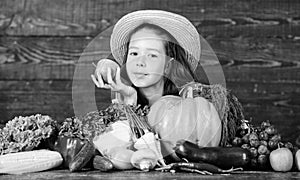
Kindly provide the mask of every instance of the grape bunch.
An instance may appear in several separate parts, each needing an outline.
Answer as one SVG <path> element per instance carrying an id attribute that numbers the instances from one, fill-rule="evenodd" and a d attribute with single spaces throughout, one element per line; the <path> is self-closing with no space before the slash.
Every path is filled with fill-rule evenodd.
<path id="1" fill-rule="evenodd" d="M 232 146 L 236 146 L 241 147 L 250 151 L 251 157 L 250 168 L 257 170 L 265 170 L 270 168 L 269 157 L 271 151 L 276 149 L 280 147 L 288 147 L 293 153 L 293 147 L 292 143 L 288 142 L 283 142 L 280 135 L 272 124 L 268 120 L 262 122 L 260 126 L 255 127 L 251 125 L 248 120 L 243 120 L 242 124 L 237 130 L 236 137 L 232 141 Z"/>

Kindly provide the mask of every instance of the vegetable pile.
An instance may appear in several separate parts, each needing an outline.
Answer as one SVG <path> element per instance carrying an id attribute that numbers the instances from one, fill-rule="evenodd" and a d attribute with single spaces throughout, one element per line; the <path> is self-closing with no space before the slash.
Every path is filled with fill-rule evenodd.
<path id="1" fill-rule="evenodd" d="M 111 169 L 108 167 L 104 168 L 108 161 L 110 161 L 116 169 L 124 170 L 127 169 L 131 169 L 134 167 L 140 169 L 144 171 L 148 171 L 156 166 L 156 164 L 161 165 L 165 165 L 161 152 L 160 146 L 160 142 L 156 133 L 150 127 L 147 120 L 147 116 L 149 108 L 145 107 L 142 109 L 138 106 L 120 105 L 115 106 L 118 108 L 120 112 L 119 121 L 113 122 L 109 124 L 105 131 L 102 133 L 95 135 L 93 139 L 93 142 L 96 148 L 106 159 L 102 159 L 93 163 L 102 169 Z"/>
<path id="2" fill-rule="evenodd" d="M 160 140 L 158 134 L 148 125 L 147 115 L 149 111 L 149 107 L 144 107 L 119 104 L 112 104 L 105 109 L 88 113 L 82 117 L 77 117 L 67 118 L 59 125 L 53 119 L 48 116 L 39 114 L 25 117 L 17 117 L 7 123 L 5 127 L 0 131 L 0 173 L 12 173 L 16 174 L 20 173 L 33 172 L 55 168 L 67 168 L 72 172 L 76 171 L 91 170 L 95 169 L 101 171 L 137 169 L 147 172 L 153 170 L 174 172 L 179 171 L 190 172 L 207 175 L 218 173 L 224 174 L 245 169 L 256 170 L 267 170 L 272 169 L 276 171 L 289 171 L 293 165 L 293 158 L 298 148 L 292 145 L 292 143 L 282 141 L 281 136 L 269 121 L 262 122 L 260 126 L 254 127 L 248 120 L 242 120 L 236 131 L 235 135 L 227 146 L 211 147 L 200 147 L 194 142 L 190 142 L 186 140 L 178 140 L 174 148 L 174 153 L 180 158 L 178 162 L 171 161 L 168 165 L 162 156 Z M 39 161 L 32 161 L 30 158 L 36 159 L 36 150 L 49 149 L 40 153 Z M 295 161 L 298 168 L 300 160 L 297 157 Z M 1 167 L 1 165 L 10 164 L 8 168 Z M 287 157 L 284 164 L 281 157 Z M 14 156 L 14 162 L 10 159 Z M 24 164 L 17 163 L 18 160 Z M 29 152 L 24 156 L 25 151 Z M 57 153 L 53 155 L 53 151 Z M 298 150 L 298 157 L 300 153 Z M 7 156 L 13 154 L 13 156 Z"/>
<path id="3" fill-rule="evenodd" d="M 238 128 L 235 136 L 231 143 L 224 147 L 200 147 L 196 144 L 185 140 L 179 140 L 174 148 L 177 156 L 181 158 L 183 162 L 172 163 L 164 167 L 158 168 L 156 170 L 168 171 L 173 172 L 179 171 L 192 172 L 201 174 L 230 173 L 234 171 L 246 169 L 247 170 L 271 170 L 284 172 L 292 170 L 299 170 L 300 155 L 300 150 L 290 142 L 283 141 L 276 128 L 268 121 L 263 121 L 260 126 L 253 126 L 248 120 L 242 120 L 241 124 Z"/>
<path id="4" fill-rule="evenodd" d="M 293 146 L 292 142 L 286 142 L 282 141 L 281 135 L 280 135 L 275 127 L 268 120 L 262 122 L 260 126 L 255 126 L 251 125 L 249 121 L 243 119 L 243 122 L 237 130 L 236 137 L 232 141 L 232 146 L 240 147 L 249 151 L 251 155 L 250 166 L 249 168 L 255 170 L 267 170 L 271 168 L 270 163 L 269 157 L 271 152 L 279 148 L 283 148 L 284 147 L 288 149 L 294 153 L 299 149 Z"/>
<path id="5" fill-rule="evenodd" d="M 108 165 L 111 164 L 117 169 L 132 169 L 134 165 L 138 166 L 135 161 L 131 165 L 131 156 L 134 151 L 141 149 L 152 149 L 156 157 L 155 160 L 162 159 L 159 147 L 152 145 L 157 144 L 156 138 L 147 122 L 146 116 L 149 110 L 149 107 L 140 108 L 140 106 L 134 106 L 119 104 L 112 104 L 105 109 L 88 113 L 82 118 L 75 117 L 71 118 L 67 118 L 59 129 L 58 139 L 55 148 L 58 151 L 63 155 L 65 168 L 69 168 L 70 171 L 79 171 L 87 165 L 90 160 L 93 160 L 93 165 L 97 168 L 109 170 L 112 168 Z M 94 149 L 90 148 L 90 144 L 93 144 Z M 154 167 L 156 164 L 148 167 L 149 169 Z M 98 154 L 101 154 L 102 158 Z"/>
<path id="6" fill-rule="evenodd" d="M 243 167 L 247 166 L 250 160 L 250 154 L 247 150 L 237 147 L 200 147 L 196 144 L 185 140 L 179 140 L 174 148 L 176 155 L 181 158 L 184 162 L 172 163 L 166 166 L 155 169 L 158 170 L 174 172 L 178 171 L 193 172 L 205 175 L 211 175 L 217 173 L 230 173 L 234 171 L 243 170 Z"/>

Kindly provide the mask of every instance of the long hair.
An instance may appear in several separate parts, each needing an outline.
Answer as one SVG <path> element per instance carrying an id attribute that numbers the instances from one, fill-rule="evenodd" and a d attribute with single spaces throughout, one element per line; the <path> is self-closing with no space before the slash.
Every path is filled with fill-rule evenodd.
<path id="1" fill-rule="evenodd" d="M 172 78 L 172 77 L 177 76 L 177 79 L 181 78 L 185 79 L 187 75 L 189 78 L 190 76 L 190 80 L 194 81 L 198 80 L 196 76 L 193 72 L 188 61 L 189 58 L 193 57 L 187 53 L 179 44 L 175 38 L 168 32 L 160 27 L 152 24 L 144 23 L 136 28 L 130 33 L 129 37 L 129 41 L 130 41 L 132 35 L 138 31 L 142 29 L 146 29 L 153 30 L 157 35 L 166 37 L 168 41 L 163 41 L 166 54 L 167 57 L 176 61 L 176 64 L 178 64 L 182 67 L 180 68 L 181 72 L 180 73 L 178 68 L 177 70 L 175 65 L 174 69 L 173 67 L 169 74 L 164 76 L 164 83 L 163 94 L 161 95 L 172 95 L 179 96 L 179 88 Z M 148 100 L 142 92 L 138 88 L 133 85 L 132 86 L 136 89 L 138 98 L 137 99 L 137 104 L 139 104 L 143 106 L 148 105 L 149 105 L 149 101 Z M 126 43 L 126 51 L 123 63 L 123 65 L 126 65 L 128 50 L 129 42 Z"/>

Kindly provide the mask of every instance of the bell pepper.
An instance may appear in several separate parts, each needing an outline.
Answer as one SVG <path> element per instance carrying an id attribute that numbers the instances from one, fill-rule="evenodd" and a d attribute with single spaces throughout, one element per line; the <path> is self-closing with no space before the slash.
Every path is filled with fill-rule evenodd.
<path id="1" fill-rule="evenodd" d="M 70 169 L 71 171 L 76 170 L 80 170 L 70 166 L 75 163 L 73 162 L 76 161 L 76 156 L 78 159 L 78 156 L 79 152 L 81 156 L 85 156 L 83 162 L 78 166 L 80 167 L 84 167 L 92 158 L 95 154 L 95 150 L 92 144 L 87 140 L 74 137 L 70 137 L 61 135 L 60 137 L 59 135 L 54 145 L 54 150 L 59 152 L 62 156 L 63 158 L 63 162 L 62 167 Z M 87 148 L 88 146 L 88 150 L 86 149 L 84 150 L 83 148 Z M 82 153 L 83 149 L 85 153 Z M 89 146 L 86 145 L 88 144 Z"/>

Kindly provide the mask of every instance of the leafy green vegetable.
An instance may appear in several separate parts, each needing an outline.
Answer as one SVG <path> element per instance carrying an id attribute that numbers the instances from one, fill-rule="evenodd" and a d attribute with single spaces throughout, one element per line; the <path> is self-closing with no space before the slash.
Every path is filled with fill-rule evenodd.
<path id="1" fill-rule="evenodd" d="M 45 115 L 38 114 L 24 117 L 20 116 L 13 119 L 7 122 L 5 126 L 0 131 L 0 155 L 17 152 L 25 151 L 29 151 L 37 147 L 47 140 L 56 135 L 57 129 L 57 125 L 56 121 L 51 118 L 52 117 Z"/>
<path id="2" fill-rule="evenodd" d="M 141 108 L 141 106 L 136 106 L 128 105 L 113 103 L 105 109 L 94 111 L 88 113 L 82 117 L 66 118 L 59 130 L 59 135 L 78 138 L 91 140 L 95 137 L 109 130 L 110 124 L 117 121 L 128 120 L 128 114 L 134 115 L 141 119 L 145 121 L 146 116 L 150 109 L 148 106 Z M 128 113 L 128 109 L 131 111 Z"/>
<path id="3" fill-rule="evenodd" d="M 59 129 L 59 134 L 57 135 L 61 136 L 72 137 L 77 138 L 84 139 L 84 135 L 82 131 L 82 120 L 77 117 L 74 117 L 70 118 L 66 118 L 62 125 Z"/>

